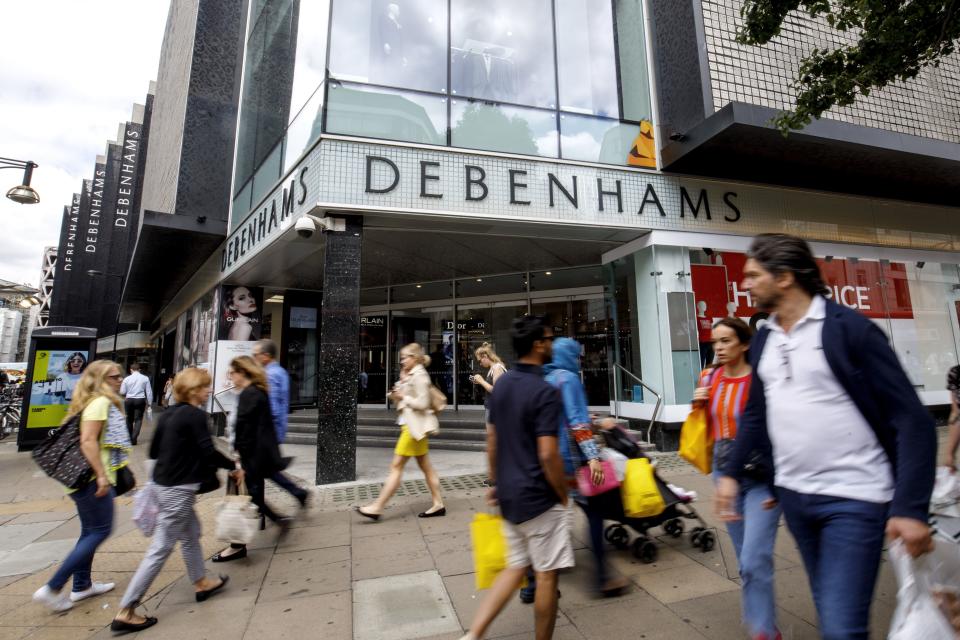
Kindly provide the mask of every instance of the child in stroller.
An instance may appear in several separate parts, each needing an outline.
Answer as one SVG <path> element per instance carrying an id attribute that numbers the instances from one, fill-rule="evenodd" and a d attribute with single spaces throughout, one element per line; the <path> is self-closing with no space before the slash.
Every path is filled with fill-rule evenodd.
<path id="1" fill-rule="evenodd" d="M 677 493 L 655 473 L 656 482 L 666 507 L 659 515 L 643 518 L 626 517 L 623 508 L 621 493 L 619 488 L 588 498 L 590 506 L 597 509 L 605 519 L 615 521 L 604 530 L 604 539 L 619 549 L 631 548 L 635 557 L 645 563 L 652 563 L 657 559 L 658 549 L 648 531 L 660 525 L 664 532 L 674 538 L 680 538 L 685 532 L 685 520 L 693 520 L 697 522 L 690 535 L 691 544 L 705 552 L 711 551 L 716 543 L 715 534 L 710 530 L 692 505 L 694 499 L 690 495 Z M 606 423 L 600 430 L 607 448 L 627 458 L 646 457 L 632 436 L 621 427 Z M 639 535 L 631 543 L 628 527 Z"/>

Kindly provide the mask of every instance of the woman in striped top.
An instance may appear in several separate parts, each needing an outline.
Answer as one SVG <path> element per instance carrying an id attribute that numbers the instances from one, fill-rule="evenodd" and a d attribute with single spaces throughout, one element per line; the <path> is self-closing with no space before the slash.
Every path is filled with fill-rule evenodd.
<path id="1" fill-rule="evenodd" d="M 773 551 L 781 511 L 771 493 L 771 478 L 763 474 L 770 466 L 760 454 L 751 457 L 753 474 L 741 484 L 738 509 L 743 519 L 726 524 L 736 552 L 742 581 L 742 618 L 753 640 L 772 640 L 781 638 L 776 626 Z M 750 327 L 739 318 L 727 317 L 714 324 L 711 337 L 717 365 L 701 372 L 700 384 L 694 395 L 694 402 L 707 406 L 708 423 L 715 438 L 714 469 L 719 468 L 723 458 L 730 449 L 737 432 L 737 423 L 746 406 L 752 379 L 752 369 L 746 358 L 752 335 Z"/>

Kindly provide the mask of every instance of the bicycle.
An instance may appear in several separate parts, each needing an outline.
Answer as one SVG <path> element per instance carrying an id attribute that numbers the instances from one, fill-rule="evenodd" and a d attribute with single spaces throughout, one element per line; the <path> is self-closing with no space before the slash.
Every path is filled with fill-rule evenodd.
<path id="1" fill-rule="evenodd" d="M 20 405 L 21 400 L 16 389 L 12 389 L 8 387 L 0 394 L 0 442 L 7 437 L 18 430 L 21 418 Z"/>

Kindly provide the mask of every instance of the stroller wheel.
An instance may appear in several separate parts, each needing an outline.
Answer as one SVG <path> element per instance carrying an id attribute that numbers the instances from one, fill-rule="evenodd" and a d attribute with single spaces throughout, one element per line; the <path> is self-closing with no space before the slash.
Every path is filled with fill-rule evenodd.
<path id="1" fill-rule="evenodd" d="M 700 546 L 701 550 L 705 553 L 710 551 L 714 549 L 715 543 L 715 537 L 713 533 L 709 531 L 704 531 L 700 536 Z"/>
<path id="2" fill-rule="evenodd" d="M 691 543 L 694 547 L 700 547 L 701 544 L 702 534 L 706 532 L 703 527 L 696 527 L 692 530 L 690 539 Z"/>
<path id="3" fill-rule="evenodd" d="M 678 538 L 682 536 L 684 529 L 684 523 L 678 519 L 672 519 L 664 522 L 664 531 L 673 538 Z"/>
<path id="4" fill-rule="evenodd" d="M 608 542 L 609 542 L 617 548 L 622 550 L 628 548 L 629 538 L 629 534 L 623 526 L 619 525 L 613 525 L 607 529 L 605 536 Z"/>
<path id="5" fill-rule="evenodd" d="M 656 546 L 653 542 L 646 538 L 641 537 L 636 539 L 634 542 L 632 551 L 634 556 L 642 562 L 646 564 L 653 563 L 656 559 L 658 554 L 658 550 Z"/>

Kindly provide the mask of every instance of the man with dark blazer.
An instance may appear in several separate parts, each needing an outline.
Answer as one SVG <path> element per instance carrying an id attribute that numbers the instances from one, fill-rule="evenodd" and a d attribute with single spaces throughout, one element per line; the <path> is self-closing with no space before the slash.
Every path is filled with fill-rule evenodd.
<path id="1" fill-rule="evenodd" d="M 738 429 L 735 447 L 721 471 L 716 494 L 716 507 L 721 519 L 734 520 L 738 482 L 754 448 L 772 453 L 776 494 L 804 562 L 818 613 L 821 637 L 830 640 L 869 637 L 869 612 L 885 536 L 901 540 L 913 557 L 930 550 L 933 541 L 926 517 L 935 474 L 937 440 L 935 426 L 879 326 L 860 314 L 823 297 L 828 292 L 808 244 L 803 239 L 781 234 L 763 234 L 753 241 L 744 270 L 743 286 L 759 309 L 773 314 L 751 343 L 750 358 L 755 378 Z"/>

